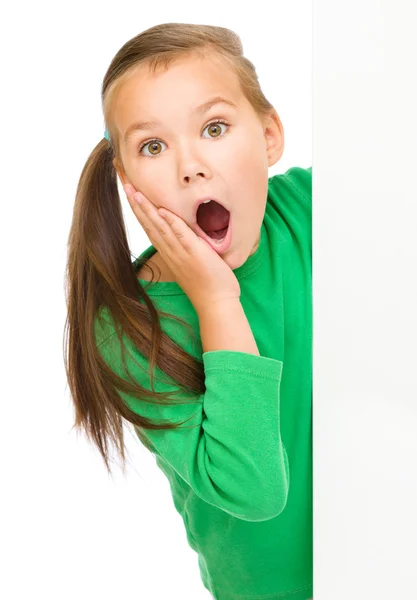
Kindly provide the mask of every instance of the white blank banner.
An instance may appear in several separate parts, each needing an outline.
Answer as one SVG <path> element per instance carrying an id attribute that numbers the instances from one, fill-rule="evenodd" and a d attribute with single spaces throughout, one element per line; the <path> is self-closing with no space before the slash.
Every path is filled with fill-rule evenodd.
<path id="1" fill-rule="evenodd" d="M 417 598 L 417 377 L 417 193 L 416 189 L 417 125 L 415 6 L 412 2 L 352 2 L 343 5 L 324 0 L 314 2 L 313 170 L 314 409 L 314 600 L 384 600 Z"/>

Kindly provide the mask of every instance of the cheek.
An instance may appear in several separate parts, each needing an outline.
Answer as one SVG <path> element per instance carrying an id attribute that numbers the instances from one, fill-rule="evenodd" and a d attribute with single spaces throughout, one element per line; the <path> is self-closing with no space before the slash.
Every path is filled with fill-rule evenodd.
<path id="1" fill-rule="evenodd" d="M 144 194 L 147 199 L 157 208 L 163 207 L 174 212 L 173 202 L 169 200 L 169 190 L 168 186 L 161 186 L 161 180 L 149 175 L 149 173 L 135 173 L 132 179 L 132 182 L 136 189 Z"/>
<path id="2" fill-rule="evenodd" d="M 235 178 L 239 181 L 238 186 L 246 198 L 254 195 L 258 198 L 262 187 L 264 189 L 265 182 L 268 178 L 268 170 L 266 158 L 263 154 L 264 150 L 262 148 L 258 148 L 249 153 L 247 150 L 241 151 L 239 155 L 236 159 L 237 161 L 234 168 Z"/>
<path id="3" fill-rule="evenodd" d="M 232 160 L 239 163 L 239 168 L 241 169 L 241 173 L 246 173 L 249 175 L 262 169 L 267 162 L 266 155 L 266 148 L 265 141 L 260 136 L 258 131 L 250 131 L 240 134 L 234 141 L 233 156 Z"/>
<path id="4" fill-rule="evenodd" d="M 253 144 L 251 146 L 247 136 L 240 136 L 223 144 L 220 142 L 212 145 L 217 147 L 222 146 L 221 151 L 215 151 L 213 159 L 216 167 L 232 184 L 241 186 L 238 182 L 244 179 L 252 176 L 251 172 L 254 166 L 254 158 L 255 156 Z"/>
<path id="5" fill-rule="evenodd" d="M 151 188 L 151 197 L 150 199 L 156 208 L 160 208 L 162 207 L 179 216 L 179 211 L 180 209 L 177 202 L 172 198 L 172 191 L 170 194 L 171 186 L 162 187 L 159 185 Z"/>
<path id="6" fill-rule="evenodd" d="M 268 189 L 268 169 L 263 165 L 254 165 L 253 160 L 249 160 L 246 164 L 242 165 L 239 177 L 235 179 L 235 184 L 233 188 L 234 206 L 240 211 L 249 227 L 257 226 L 257 222 L 264 214 Z"/>
<path id="7" fill-rule="evenodd" d="M 163 189 L 159 186 L 158 188 L 152 188 L 151 197 L 151 202 L 158 208 L 162 207 L 167 209 L 172 212 L 176 212 L 173 200 L 170 197 L 168 189 Z"/>

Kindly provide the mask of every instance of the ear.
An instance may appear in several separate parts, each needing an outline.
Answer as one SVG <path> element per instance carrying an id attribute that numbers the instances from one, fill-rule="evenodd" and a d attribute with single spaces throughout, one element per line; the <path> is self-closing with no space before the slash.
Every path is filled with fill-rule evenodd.
<path id="1" fill-rule="evenodd" d="M 128 183 L 130 183 L 126 175 L 122 165 L 121 164 L 120 166 L 115 157 L 112 162 L 114 167 L 117 172 L 117 174 L 123 186 Z"/>
<path id="2" fill-rule="evenodd" d="M 273 109 L 269 115 L 265 118 L 263 127 L 266 144 L 266 149 L 268 161 L 268 167 L 272 166 L 278 162 L 282 156 L 284 149 L 284 130 L 280 119 L 275 109 Z"/>

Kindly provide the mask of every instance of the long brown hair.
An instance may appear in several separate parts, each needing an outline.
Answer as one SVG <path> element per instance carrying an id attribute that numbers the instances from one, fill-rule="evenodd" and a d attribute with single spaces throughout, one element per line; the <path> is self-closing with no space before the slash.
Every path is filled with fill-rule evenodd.
<path id="1" fill-rule="evenodd" d="M 133 424 L 143 444 L 150 449 L 146 439 L 140 432 L 149 429 L 173 429 L 182 424 L 151 421 L 130 410 L 120 397 L 117 389 L 138 399 L 159 404 L 173 403 L 172 393 L 155 392 L 153 377 L 155 365 L 178 383 L 178 392 L 183 398 L 188 394 L 201 395 L 205 390 L 204 363 L 181 348 L 161 329 L 160 316 L 172 318 L 187 326 L 185 322 L 175 316 L 157 310 L 138 279 L 131 260 L 113 160 L 122 165 L 118 136 L 111 116 L 117 91 L 138 68 L 146 65 L 153 74 L 160 68 L 168 69 L 173 62 L 191 55 L 215 55 L 225 60 L 235 69 L 242 91 L 260 117 L 266 116 L 273 107 L 265 97 L 260 87 L 254 65 L 244 56 L 241 40 L 233 31 L 222 27 L 176 23 L 165 23 L 150 28 L 128 41 L 115 55 L 104 77 L 101 93 L 103 113 L 110 141 L 103 137 L 91 153 L 81 173 L 76 193 L 72 222 L 68 242 L 68 258 L 66 274 L 67 317 L 64 330 L 66 375 L 75 409 L 75 428 L 84 430 L 88 438 L 96 444 L 110 473 L 108 443 L 109 438 L 120 454 L 125 468 L 125 449 L 122 418 Z M 103 360 L 99 353 L 95 333 L 95 323 L 103 318 L 104 312 L 112 318 L 123 354 L 122 336 L 127 335 L 141 354 L 148 359 L 152 391 L 118 376 Z M 146 262 L 144 258 L 135 262 L 141 266 Z"/>

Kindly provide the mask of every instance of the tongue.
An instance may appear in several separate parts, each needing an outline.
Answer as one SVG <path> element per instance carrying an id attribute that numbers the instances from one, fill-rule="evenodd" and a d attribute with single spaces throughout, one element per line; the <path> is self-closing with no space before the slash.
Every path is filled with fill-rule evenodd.
<path id="1" fill-rule="evenodd" d="M 218 203 L 213 200 L 205 204 L 204 203 L 200 204 L 197 213 L 197 221 L 202 230 L 206 232 L 211 238 L 220 239 L 226 233 L 229 222 L 230 214 L 228 210 Z"/>

